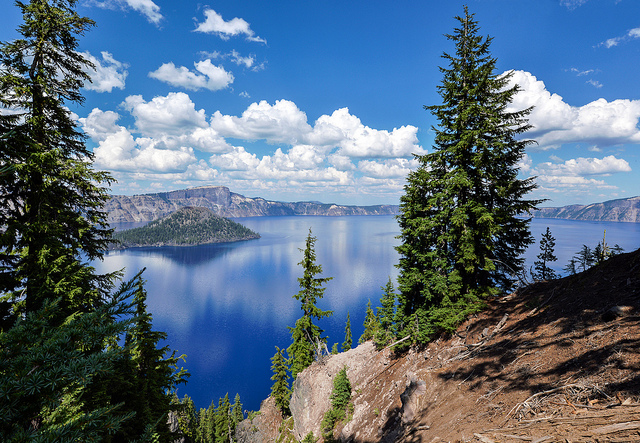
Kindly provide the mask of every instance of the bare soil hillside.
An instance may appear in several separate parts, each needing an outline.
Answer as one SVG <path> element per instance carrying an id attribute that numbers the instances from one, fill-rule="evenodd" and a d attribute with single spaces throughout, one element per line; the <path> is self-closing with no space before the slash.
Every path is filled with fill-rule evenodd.
<path id="1" fill-rule="evenodd" d="M 315 364 L 299 375 L 296 383 L 300 408 L 292 402 L 294 438 L 300 440 L 309 432 L 320 435 L 317 417 L 322 416 L 329 394 L 326 381 L 345 360 L 353 389 L 354 414 L 351 421 L 338 427 L 334 435 L 339 441 L 359 442 L 553 442 L 617 442 L 640 441 L 640 251 L 612 257 L 605 263 L 577 275 L 553 281 L 533 284 L 516 293 L 491 301 L 488 310 L 467 320 L 452 337 L 438 340 L 421 349 L 414 349 L 401 355 L 394 355 L 389 349 L 378 352 L 371 346 L 334 356 L 341 362 Z"/>

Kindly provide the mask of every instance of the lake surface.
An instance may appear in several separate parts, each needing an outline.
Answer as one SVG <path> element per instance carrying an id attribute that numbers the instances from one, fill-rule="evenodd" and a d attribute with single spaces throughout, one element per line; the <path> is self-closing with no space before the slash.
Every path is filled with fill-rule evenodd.
<path id="1" fill-rule="evenodd" d="M 317 238 L 316 246 L 317 262 L 323 266 L 323 277 L 334 277 L 326 286 L 325 296 L 318 304 L 320 308 L 333 310 L 335 315 L 318 323 L 328 337 L 328 347 L 343 343 L 346 315 L 350 313 L 354 345 L 362 332 L 367 301 L 378 307 L 381 288 L 390 276 L 395 283 L 398 258 L 394 248 L 398 243 L 399 228 L 394 216 L 362 216 L 340 217 L 295 216 L 239 218 L 235 220 L 260 233 L 263 238 L 244 242 L 188 247 L 138 248 L 108 252 L 103 262 L 94 263 L 99 273 L 124 268 L 128 278 L 144 267 L 149 310 L 153 315 L 154 328 L 168 333 L 167 345 L 188 357 L 184 365 L 192 374 L 188 384 L 179 387 L 179 396 L 186 394 L 193 398 L 197 408 L 206 407 L 228 392 L 231 399 L 239 392 L 245 409 L 256 410 L 270 392 L 271 360 L 276 346 L 287 348 L 291 341 L 289 329 L 301 315 L 300 302 L 291 297 L 299 291 L 298 279 L 303 273 L 299 265 L 309 228 Z M 619 244 L 627 252 L 640 248 L 640 224 L 603 222 L 585 222 L 549 219 L 533 219 L 531 228 L 537 243 L 548 226 L 556 239 L 557 271 L 561 270 L 584 243 L 593 248 L 601 240 L 605 229 L 607 245 Z M 531 266 L 539 250 L 536 242 L 524 255 Z"/>

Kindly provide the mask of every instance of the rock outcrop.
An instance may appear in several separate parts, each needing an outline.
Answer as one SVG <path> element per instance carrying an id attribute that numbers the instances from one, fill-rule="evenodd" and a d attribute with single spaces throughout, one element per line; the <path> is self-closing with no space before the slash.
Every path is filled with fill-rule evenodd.
<path id="1" fill-rule="evenodd" d="M 282 414 L 277 407 L 273 398 L 269 397 L 262 402 L 259 412 L 252 420 L 247 419 L 238 424 L 236 431 L 236 435 L 237 443 L 266 443 L 275 442 L 279 434 L 280 426 L 283 420 Z"/>
<path id="2" fill-rule="evenodd" d="M 398 205 L 349 206 L 311 202 L 285 202 L 271 201 L 260 198 L 250 198 L 231 192 L 227 187 L 217 186 L 208 186 L 161 193 L 129 196 L 113 195 L 105 205 L 105 209 L 108 213 L 108 219 L 109 223 L 130 222 L 146 222 L 161 218 L 186 206 L 210 208 L 217 216 L 228 217 L 276 216 L 301 215 L 341 216 L 348 215 L 392 215 L 398 213 Z"/>

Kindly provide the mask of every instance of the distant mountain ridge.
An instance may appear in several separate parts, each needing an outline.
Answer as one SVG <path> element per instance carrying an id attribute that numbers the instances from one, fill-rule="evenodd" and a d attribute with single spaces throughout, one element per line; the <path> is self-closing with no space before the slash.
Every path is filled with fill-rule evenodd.
<path id="1" fill-rule="evenodd" d="M 208 208 L 217 215 L 227 217 L 273 216 L 302 215 L 338 216 L 351 215 L 393 215 L 398 213 L 398 205 L 349 206 L 311 202 L 284 202 L 272 201 L 261 198 L 250 198 L 230 191 L 226 186 L 206 186 L 180 190 L 151 194 L 129 196 L 113 195 L 103 208 L 108 212 L 108 219 L 109 223 L 130 222 L 145 222 L 155 220 L 177 211 L 179 208 L 187 206 Z"/>
<path id="2" fill-rule="evenodd" d="M 586 205 L 571 205 L 560 207 L 542 208 L 532 212 L 532 216 L 538 218 L 552 218 L 576 220 L 595 221 L 636 222 L 640 222 L 640 196 L 613 200 Z"/>

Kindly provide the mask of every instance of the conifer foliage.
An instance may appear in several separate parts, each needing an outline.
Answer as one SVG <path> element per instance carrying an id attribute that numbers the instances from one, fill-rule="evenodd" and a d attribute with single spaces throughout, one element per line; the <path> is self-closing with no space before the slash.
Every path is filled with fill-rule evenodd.
<path id="1" fill-rule="evenodd" d="M 400 336 L 411 335 L 414 342 L 425 342 L 439 332 L 453 330 L 466 315 L 479 309 L 483 297 L 510 286 L 509 272 L 521 270 L 523 261 L 519 256 L 533 240 L 529 230 L 529 219 L 517 217 L 534 208 L 540 201 L 524 199 L 525 195 L 536 187 L 532 179 L 518 179 L 518 163 L 523 156 L 525 147 L 533 141 L 517 138 L 530 128 L 526 118 L 531 109 L 512 111 L 508 108 L 519 87 L 508 87 L 510 75 L 495 75 L 496 60 L 490 53 L 491 38 L 480 36 L 478 24 L 465 6 L 464 17 L 456 17 L 460 25 L 447 38 L 455 43 L 455 53 L 442 55 L 449 65 L 440 69 L 444 77 L 437 89 L 443 101 L 441 105 L 425 106 L 438 120 L 433 152 L 416 156 L 420 167 L 409 175 L 401 201 L 399 220 L 402 244 L 397 247 L 400 257 L 399 292 Z"/>
<path id="2" fill-rule="evenodd" d="M 146 295 L 139 275 L 115 289 L 118 274 L 98 275 L 88 261 L 101 258 L 112 238 L 103 204 L 108 198 L 106 187 L 113 179 L 106 173 L 93 171 L 93 153 L 84 145 L 84 135 L 77 129 L 68 106 L 83 104 L 81 89 L 92 66 L 78 50 L 78 38 L 95 23 L 88 18 L 79 16 L 75 10 L 77 0 L 34 0 L 14 2 L 25 20 L 18 30 L 22 38 L 0 45 L 0 399 L 0 434 L 5 441 L 172 441 L 166 423 L 172 392 L 187 374 L 176 367 L 177 358 L 156 347 L 165 334 L 151 330 L 151 316 L 146 312 Z"/>
<path id="3" fill-rule="evenodd" d="M 380 349 L 389 344 L 395 336 L 395 319 L 396 313 L 395 308 L 396 296 L 393 284 L 390 277 L 386 285 L 382 287 L 383 291 L 383 295 L 380 301 L 381 305 L 378 309 L 377 315 L 378 319 L 379 327 L 375 334 L 374 339 L 377 348 Z"/>
<path id="4" fill-rule="evenodd" d="M 534 267 L 535 271 L 533 274 L 533 278 L 541 280 L 550 280 L 558 278 L 558 274 L 548 266 L 552 262 L 557 261 L 557 257 L 554 255 L 555 239 L 551 233 L 548 226 L 543 234 L 540 243 L 540 252 L 537 256 L 538 260 L 534 261 Z"/>
<path id="5" fill-rule="evenodd" d="M 351 349 L 353 341 L 352 338 L 351 324 L 349 311 L 347 314 L 347 318 L 345 328 L 345 338 L 343 343 L 342 344 L 341 348 L 343 352 Z"/>
<path id="6" fill-rule="evenodd" d="M 292 297 L 301 302 L 301 308 L 304 316 L 297 320 L 294 327 L 289 329 L 291 333 L 293 342 L 287 349 L 287 353 L 290 357 L 289 361 L 291 374 L 294 380 L 297 374 L 313 363 L 314 359 L 326 346 L 326 338 L 322 336 L 323 330 L 317 325 L 312 320 L 320 320 L 333 314 L 331 310 L 322 310 L 316 304 L 324 295 L 324 284 L 332 279 L 332 277 L 318 277 L 322 272 L 322 266 L 316 263 L 315 243 L 317 238 L 313 236 L 310 228 L 306 241 L 306 247 L 303 251 L 303 259 L 298 263 L 303 269 L 303 276 L 299 279 L 300 291 Z"/>
<path id="7" fill-rule="evenodd" d="M 63 297 L 60 307 L 88 309 L 103 296 L 110 279 L 96 274 L 82 260 L 101 258 L 109 242 L 111 232 L 101 205 L 108 199 L 107 190 L 102 185 L 113 181 L 108 173 L 94 171 L 92 165 L 93 153 L 85 147 L 84 136 L 77 128 L 68 106 L 82 104 L 84 98 L 79 90 L 90 77 L 85 73 L 92 66 L 78 50 L 78 37 L 95 24 L 91 19 L 79 16 L 75 10 L 76 0 L 32 0 L 28 2 L 16 2 L 25 21 L 18 30 L 22 38 L 0 45 L 0 109 L 8 111 L 0 113 L 0 169 L 11 168 L 0 177 L 0 224 L 2 231 L 0 239 L 0 290 L 4 299 L 24 303 L 28 312 L 36 312 L 48 298 Z"/>
<path id="8" fill-rule="evenodd" d="M 347 368 L 345 365 L 337 374 L 334 379 L 332 392 L 330 397 L 331 405 L 331 409 L 326 412 L 321 423 L 321 428 L 324 441 L 334 441 L 333 436 L 333 431 L 337 423 L 341 421 L 347 421 L 351 418 L 349 416 L 353 411 L 353 406 L 351 399 L 352 388 L 347 373 Z"/>
<path id="9" fill-rule="evenodd" d="M 276 345 L 276 354 L 271 358 L 272 364 L 271 369 L 273 373 L 271 378 L 274 382 L 271 389 L 271 397 L 273 397 L 277 406 L 285 414 L 289 414 L 289 403 L 291 395 L 291 391 L 289 387 L 289 380 L 288 369 L 284 355 L 283 356 L 284 350 L 279 348 Z"/>
<path id="10" fill-rule="evenodd" d="M 365 319 L 363 323 L 364 328 L 363 332 L 358 341 L 359 344 L 365 343 L 365 342 L 374 338 L 378 330 L 379 326 L 378 318 L 371 306 L 371 300 L 368 301 L 365 313 Z"/>

